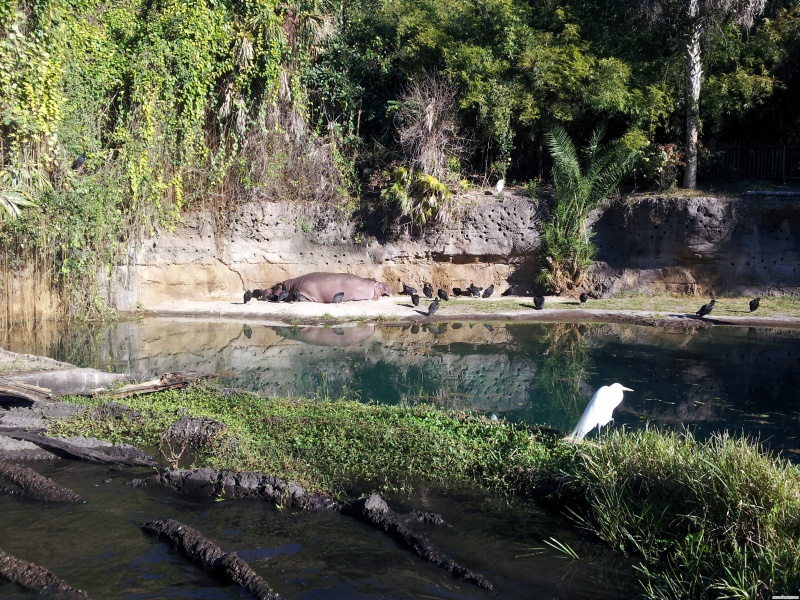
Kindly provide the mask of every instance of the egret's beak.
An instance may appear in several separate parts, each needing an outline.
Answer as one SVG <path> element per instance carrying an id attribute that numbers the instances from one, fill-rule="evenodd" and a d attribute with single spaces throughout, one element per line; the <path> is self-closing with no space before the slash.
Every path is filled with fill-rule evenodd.
<path id="1" fill-rule="evenodd" d="M 622 390 L 627 391 L 635 391 L 630 388 L 624 387 L 623 385 Z"/>

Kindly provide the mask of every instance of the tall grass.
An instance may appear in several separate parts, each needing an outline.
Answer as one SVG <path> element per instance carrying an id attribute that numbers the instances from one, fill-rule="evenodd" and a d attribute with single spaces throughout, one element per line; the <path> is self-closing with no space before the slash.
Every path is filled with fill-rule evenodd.
<path id="1" fill-rule="evenodd" d="M 638 553 L 645 559 L 639 569 L 648 595 L 655 598 L 754 598 L 799 589 L 800 574 L 800 471 L 787 461 L 765 455 L 754 442 L 722 433 L 700 443 L 689 433 L 652 431 L 624 432 L 617 430 L 604 439 L 602 444 L 585 444 L 575 455 L 575 460 L 565 470 L 567 482 L 582 500 L 582 507 L 574 512 L 583 526 L 619 550 Z"/>

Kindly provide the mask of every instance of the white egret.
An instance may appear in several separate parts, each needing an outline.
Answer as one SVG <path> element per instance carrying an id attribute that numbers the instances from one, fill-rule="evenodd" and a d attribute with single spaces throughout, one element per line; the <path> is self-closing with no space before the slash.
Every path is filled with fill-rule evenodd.
<path id="1" fill-rule="evenodd" d="M 495 190 L 497 194 L 501 194 L 503 192 L 505 183 L 504 179 L 501 179 L 496 183 Z"/>
<path id="2" fill-rule="evenodd" d="M 607 386 L 602 386 L 595 393 L 573 431 L 568 439 L 572 441 L 582 440 L 594 427 L 604 426 L 613 420 L 612 411 L 623 401 L 623 391 L 634 391 L 618 383 Z"/>

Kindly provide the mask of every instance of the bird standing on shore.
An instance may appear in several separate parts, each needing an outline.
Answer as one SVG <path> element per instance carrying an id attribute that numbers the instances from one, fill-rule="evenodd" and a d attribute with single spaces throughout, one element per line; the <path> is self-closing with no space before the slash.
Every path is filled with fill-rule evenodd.
<path id="1" fill-rule="evenodd" d="M 252 298 L 252 293 L 250 290 L 246 290 L 244 293 L 243 299 L 245 304 L 249 302 Z"/>
<path id="2" fill-rule="evenodd" d="M 439 289 L 437 293 L 439 299 L 446 301 L 450 300 L 446 291 L 442 289 Z"/>
<path id="3" fill-rule="evenodd" d="M 714 307 L 715 303 L 715 299 L 713 297 L 710 302 L 702 306 L 696 313 L 697 316 L 701 318 L 711 313 Z"/>
<path id="4" fill-rule="evenodd" d="M 415 307 L 420 305 L 419 304 L 420 300 L 420 296 L 417 294 L 412 294 L 411 297 L 412 302 Z"/>
<path id="5" fill-rule="evenodd" d="M 423 288 L 423 292 L 426 297 L 428 298 L 432 298 L 433 296 L 433 289 L 430 283 L 428 282 L 424 282 Z"/>
<path id="6" fill-rule="evenodd" d="M 486 288 L 483 292 L 482 297 L 484 298 L 488 298 L 493 294 L 494 290 L 494 285 L 490 285 L 490 286 Z"/>
<path id="7" fill-rule="evenodd" d="M 402 289 L 401 293 L 404 295 L 411 295 L 417 293 L 417 289 L 408 285 L 404 283 L 402 283 L 403 288 Z"/>
<path id="8" fill-rule="evenodd" d="M 599 428 L 613 421 L 612 411 L 623 401 L 623 391 L 634 391 L 617 383 L 607 386 L 602 386 L 595 393 L 573 431 L 567 439 L 571 441 L 580 441 L 595 427 Z"/>
<path id="9" fill-rule="evenodd" d="M 540 310 L 544 309 L 545 299 L 543 295 L 538 295 L 533 297 L 534 306 L 536 310 Z"/>
<path id="10" fill-rule="evenodd" d="M 438 299 L 434 299 L 434 301 L 429 305 L 428 312 L 428 316 L 432 316 L 438 310 L 440 305 Z"/>
<path id="11" fill-rule="evenodd" d="M 754 299 L 749 302 L 749 306 L 750 312 L 753 312 L 759 308 L 761 298 L 759 297 Z"/>
<path id="12" fill-rule="evenodd" d="M 588 301 L 589 297 L 590 296 L 586 293 L 584 292 L 580 294 L 579 299 L 582 304 L 584 304 Z"/>

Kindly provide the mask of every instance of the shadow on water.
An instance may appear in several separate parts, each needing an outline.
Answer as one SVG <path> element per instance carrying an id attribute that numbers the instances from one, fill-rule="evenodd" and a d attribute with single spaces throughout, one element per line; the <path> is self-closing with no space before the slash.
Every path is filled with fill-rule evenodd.
<path id="1" fill-rule="evenodd" d="M 368 526 L 336 513 L 306 513 L 277 509 L 260 501 L 196 501 L 161 490 L 127 487 L 126 481 L 143 473 L 81 464 L 59 462 L 35 465 L 40 471 L 79 493 L 87 501 L 83 504 L 44 506 L 0 495 L 0 539 L 5 552 L 44 565 L 95 599 L 137 599 L 176 598 L 237 599 L 250 597 L 236 586 L 222 586 L 179 557 L 164 544 L 143 534 L 138 524 L 151 519 L 173 518 L 199 530 L 226 551 L 234 550 L 285 599 L 400 599 L 411 598 L 472 599 L 495 597 L 513 599 L 585 597 L 608 598 L 634 597 L 637 591 L 631 577 L 631 561 L 613 555 L 600 545 L 580 537 L 557 519 L 528 505 L 516 506 L 474 491 L 440 491 L 421 486 L 404 507 L 439 512 L 453 525 L 453 529 L 415 528 L 456 559 L 482 572 L 496 586 L 494 595 L 448 576 L 443 571 L 416 558 Z M 552 537 L 570 545 L 581 557 L 577 561 L 567 560 L 541 542 Z M 9 585 L 0 585 L 1 598 L 29 598 Z"/>

